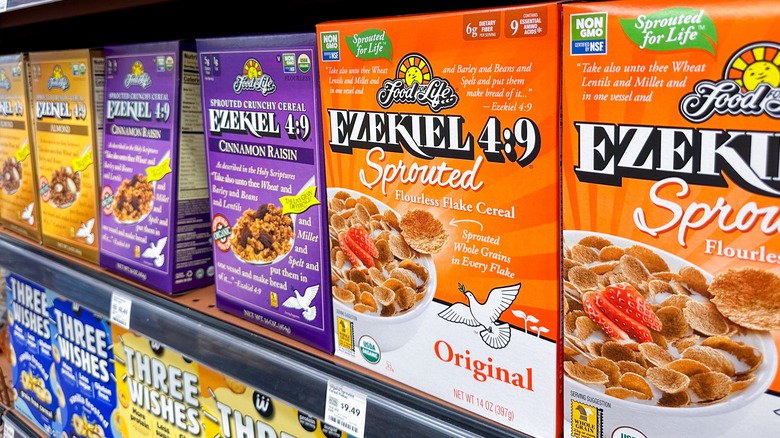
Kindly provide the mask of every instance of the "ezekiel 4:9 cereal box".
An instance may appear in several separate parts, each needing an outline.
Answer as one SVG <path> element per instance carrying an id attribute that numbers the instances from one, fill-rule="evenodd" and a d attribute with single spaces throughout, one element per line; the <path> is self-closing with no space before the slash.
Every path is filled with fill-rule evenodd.
<path id="1" fill-rule="evenodd" d="M 560 219 L 558 131 L 559 121 L 559 9 L 555 3 L 537 5 L 323 23 L 317 24 L 321 77 L 331 265 L 337 355 L 498 423 L 535 436 L 556 437 L 560 431 Z"/>
<path id="2" fill-rule="evenodd" d="M 663 1 L 623 1 L 567 3 L 563 5 L 563 193 L 565 381 L 564 396 L 565 434 L 579 438 L 662 438 L 676 436 L 776 436 L 780 430 L 780 380 L 777 376 L 777 352 L 780 339 L 780 262 L 779 216 L 780 41 L 777 37 L 776 2 Z"/>

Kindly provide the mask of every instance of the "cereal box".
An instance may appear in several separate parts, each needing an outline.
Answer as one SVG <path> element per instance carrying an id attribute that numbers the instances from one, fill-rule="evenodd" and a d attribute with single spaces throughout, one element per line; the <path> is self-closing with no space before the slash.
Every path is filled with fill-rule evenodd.
<path id="1" fill-rule="evenodd" d="M 111 426 L 114 430 L 115 436 L 134 437 L 179 438 L 206 437 L 206 431 L 202 424 L 206 421 L 201 408 L 198 364 L 167 347 L 113 323 L 111 330 L 113 337 L 118 405 L 111 418 Z"/>
<path id="2" fill-rule="evenodd" d="M 205 420 L 206 437 L 277 437 L 346 438 L 350 436 L 335 427 L 249 386 L 239 381 L 210 368 L 200 365 L 201 402 Z"/>
<path id="3" fill-rule="evenodd" d="M 327 224 L 321 136 L 319 86 L 314 32 L 198 40 L 211 198 L 211 230 L 214 242 L 217 307 L 329 353 L 333 351 L 330 273 L 327 264 Z"/>
<path id="4" fill-rule="evenodd" d="M 57 438 L 60 427 L 59 393 L 55 392 L 56 384 L 56 374 L 52 351 L 52 334 L 49 322 L 50 292 L 31 281 L 9 271 L 5 279 L 8 308 L 10 347 L 9 355 L 12 368 L 13 396 L 13 409 L 27 419 L 48 437 Z"/>
<path id="5" fill-rule="evenodd" d="M 317 24 L 321 81 L 337 355 L 512 429 L 536 436 L 557 437 L 560 432 L 560 266 L 559 127 L 559 8 L 554 2 L 534 5 L 323 23 Z"/>
<path id="6" fill-rule="evenodd" d="M 43 244 L 52 248 L 94 263 L 98 262 L 99 238 L 98 191 L 102 117 L 104 64 L 101 49 L 76 49 L 70 50 L 30 53 L 31 73 L 31 97 L 34 119 L 35 144 Z"/>
<path id="7" fill-rule="evenodd" d="M 55 415 L 60 426 L 61 436 L 74 437 L 122 437 L 111 424 L 111 418 L 117 405 L 111 325 L 106 319 L 90 310 L 54 293 L 48 293 L 52 342 L 51 351 L 55 371 L 52 377 L 52 386 L 56 394 L 57 406 Z"/>
<path id="8" fill-rule="evenodd" d="M 35 175 L 35 163 L 33 131 L 30 113 L 29 65 L 26 54 L 0 56 L 0 160 L 2 160 L 2 191 L 0 191 L 0 221 L 7 229 L 36 241 L 40 242 L 41 238 L 39 211 L 37 203 L 37 179 Z"/>
<path id="9" fill-rule="evenodd" d="M 653 438 L 680 436 L 777 436 L 780 380 L 777 375 L 777 353 L 780 337 L 780 241 L 778 234 L 779 163 L 780 42 L 777 38 L 777 2 L 665 1 L 566 2 L 563 7 L 563 192 L 565 383 L 564 394 L 565 434 L 574 437 Z"/>
<path id="10" fill-rule="evenodd" d="M 209 238 L 209 213 L 202 116 L 198 68 L 194 42 L 170 41 L 105 47 L 105 86 L 103 168 L 100 194 L 101 222 L 100 264 L 115 272 L 165 293 L 174 294 L 213 283 L 212 247 Z"/>

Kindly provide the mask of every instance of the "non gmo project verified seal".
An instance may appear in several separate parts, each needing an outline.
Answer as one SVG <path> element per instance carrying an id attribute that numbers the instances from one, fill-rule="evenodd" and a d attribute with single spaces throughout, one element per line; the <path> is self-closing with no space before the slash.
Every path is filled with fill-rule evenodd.
<path id="1" fill-rule="evenodd" d="M 607 20 L 608 16 L 606 12 L 597 13 L 575 14 L 570 17 L 571 41 L 571 55 L 582 55 L 607 54 L 607 43 L 606 39 L 607 31 Z"/>
<path id="2" fill-rule="evenodd" d="M 593 406 L 572 400 L 571 413 L 571 434 L 572 438 L 602 438 L 602 410 Z"/>

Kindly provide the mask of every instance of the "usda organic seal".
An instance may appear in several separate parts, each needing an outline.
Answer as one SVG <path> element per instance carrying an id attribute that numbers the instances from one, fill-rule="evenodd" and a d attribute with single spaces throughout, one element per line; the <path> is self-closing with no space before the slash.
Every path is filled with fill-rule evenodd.
<path id="1" fill-rule="evenodd" d="M 377 364 L 381 357 L 380 349 L 375 340 L 369 336 L 362 336 L 359 340 L 358 346 L 358 350 L 366 361 L 372 364 Z"/>

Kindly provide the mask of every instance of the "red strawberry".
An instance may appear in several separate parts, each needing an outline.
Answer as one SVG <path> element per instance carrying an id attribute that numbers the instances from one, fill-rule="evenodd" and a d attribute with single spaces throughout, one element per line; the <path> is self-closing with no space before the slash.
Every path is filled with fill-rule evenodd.
<path id="1" fill-rule="evenodd" d="M 595 295 L 595 306 L 599 308 L 609 319 L 623 331 L 628 334 L 638 342 L 642 343 L 647 342 L 653 342 L 653 338 L 648 328 L 638 321 L 629 316 L 607 299 L 605 290 Z"/>
<path id="2" fill-rule="evenodd" d="M 593 292 L 587 292 L 582 297 L 582 301 L 585 312 L 595 323 L 599 325 L 608 336 L 614 339 L 627 339 L 630 337 L 597 307 L 597 294 Z"/>
<path id="3" fill-rule="evenodd" d="M 601 294 L 616 307 L 633 319 L 641 323 L 652 330 L 658 331 L 662 331 L 662 322 L 654 312 L 651 306 L 641 294 L 629 283 L 621 283 L 607 286 Z"/>
<path id="4" fill-rule="evenodd" d="M 360 258 L 351 250 L 349 245 L 347 241 L 347 233 L 341 233 L 338 238 L 339 242 L 339 246 L 344 253 L 346 254 L 353 266 L 360 268 L 365 266 L 364 265 Z"/>
<path id="5" fill-rule="evenodd" d="M 372 240 L 363 226 L 359 225 L 352 225 L 347 231 L 348 242 L 352 245 L 353 250 L 359 247 L 373 258 L 378 258 L 379 256 L 378 250 Z"/>

